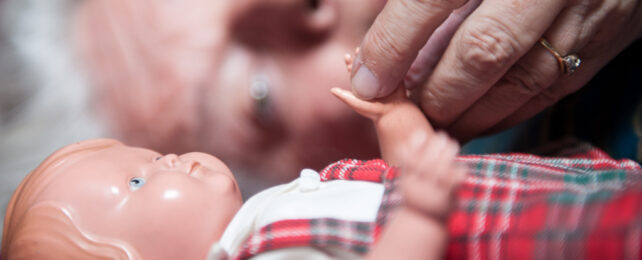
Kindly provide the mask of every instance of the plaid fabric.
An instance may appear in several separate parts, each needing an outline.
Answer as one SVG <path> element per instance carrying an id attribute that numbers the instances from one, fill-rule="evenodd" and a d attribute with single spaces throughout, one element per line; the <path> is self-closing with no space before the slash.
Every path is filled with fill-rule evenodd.
<path id="1" fill-rule="evenodd" d="M 638 164 L 629 160 L 615 161 L 601 151 L 585 144 L 559 152 L 566 157 L 547 158 L 524 154 L 463 156 L 458 159 L 470 169 L 469 175 L 458 194 L 458 206 L 451 216 L 449 227 L 451 241 L 448 248 L 448 257 L 455 259 L 497 259 L 508 258 L 531 259 L 638 259 L 640 255 L 642 214 L 642 173 Z"/>
<path id="2" fill-rule="evenodd" d="M 559 152 L 566 157 L 542 157 L 525 154 L 504 154 L 459 156 L 458 161 L 468 167 L 469 175 L 458 192 L 458 204 L 449 221 L 450 242 L 447 251 L 447 259 L 500 259 L 505 258 L 536 259 L 583 258 L 606 259 L 637 259 L 641 257 L 642 219 L 642 173 L 638 164 L 629 160 L 616 161 L 610 158 L 603 152 L 588 145 L 579 145 Z M 325 168 L 320 174 L 324 181 L 337 179 L 352 180 L 364 180 L 383 183 L 385 187 L 384 197 L 375 223 L 352 222 L 334 219 L 301 219 L 280 221 L 266 226 L 250 236 L 235 258 L 245 259 L 262 252 L 286 247 L 311 246 L 319 247 L 336 246 L 358 253 L 365 253 L 376 240 L 392 209 L 400 203 L 400 196 L 396 189 L 397 168 L 388 167 L 382 160 L 363 161 L 355 160 L 342 160 Z"/>
<path id="3" fill-rule="evenodd" d="M 366 253 L 377 237 L 386 221 L 390 211 L 400 202 L 400 196 L 395 192 L 396 168 L 389 167 L 383 160 L 376 160 L 364 161 L 348 159 L 336 162 L 328 166 L 319 173 L 322 181 L 339 180 L 358 180 L 375 182 L 384 184 L 384 192 L 382 198 L 382 203 L 377 214 L 376 222 L 367 222 L 349 221 L 331 218 L 307 219 L 295 219 L 278 221 L 265 226 L 250 236 L 233 259 L 246 259 L 262 252 L 283 248 L 306 246 L 324 247 L 335 246 L 361 254 Z"/>

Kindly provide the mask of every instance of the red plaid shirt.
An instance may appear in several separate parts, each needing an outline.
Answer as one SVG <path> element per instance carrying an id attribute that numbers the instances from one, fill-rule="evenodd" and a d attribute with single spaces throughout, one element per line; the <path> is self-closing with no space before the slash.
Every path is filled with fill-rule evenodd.
<path id="1" fill-rule="evenodd" d="M 641 255 L 642 221 L 642 173 L 638 164 L 629 160 L 613 160 L 599 150 L 586 145 L 559 152 L 559 157 L 542 157 L 524 154 L 482 155 L 462 156 L 457 159 L 469 168 L 469 174 L 458 193 L 458 204 L 449 221 L 450 241 L 447 251 L 447 258 L 496 259 L 507 258 L 530 259 L 586 258 L 601 259 L 639 259 Z M 352 222 L 335 219 L 300 219 L 279 221 L 266 226 L 250 236 L 235 258 L 248 258 L 258 253 L 281 248 L 303 246 L 336 246 L 359 253 L 365 253 L 376 240 L 390 212 L 401 201 L 396 186 L 397 168 L 388 167 L 382 160 L 363 161 L 355 160 L 342 160 L 327 167 L 320 173 L 323 181 L 336 179 L 373 181 L 385 184 L 383 200 L 375 223 Z"/>

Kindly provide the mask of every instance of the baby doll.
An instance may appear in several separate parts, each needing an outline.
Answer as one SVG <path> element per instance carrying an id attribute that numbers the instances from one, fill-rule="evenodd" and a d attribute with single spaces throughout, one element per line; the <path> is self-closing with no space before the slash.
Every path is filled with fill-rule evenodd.
<path id="1" fill-rule="evenodd" d="M 452 203 L 452 192 L 463 177 L 463 171 L 453 164 L 459 146 L 443 134 L 435 134 L 425 120 L 404 120 L 406 116 L 421 116 L 420 112 L 400 94 L 384 105 L 364 106 L 353 97 L 339 90 L 333 90 L 336 95 L 346 102 L 359 106 L 362 112 L 375 119 L 384 157 L 389 162 L 403 166 L 397 185 L 398 169 L 389 167 L 383 160 L 364 161 L 348 160 L 336 162 L 320 172 L 305 169 L 295 181 L 266 190 L 249 199 L 243 206 L 238 187 L 230 170 L 218 159 L 203 153 L 163 156 L 151 150 L 126 146 L 114 140 L 89 140 L 64 147 L 49 157 L 24 180 L 14 194 L 7 210 L 2 243 L 2 259 L 204 259 L 249 258 L 260 259 L 307 258 L 356 258 L 364 255 L 369 258 L 390 259 L 393 255 L 402 259 L 439 258 L 443 256 L 447 238 L 445 225 Z M 400 202 L 397 186 L 405 198 Z M 405 113 L 408 109 L 419 113 Z"/>

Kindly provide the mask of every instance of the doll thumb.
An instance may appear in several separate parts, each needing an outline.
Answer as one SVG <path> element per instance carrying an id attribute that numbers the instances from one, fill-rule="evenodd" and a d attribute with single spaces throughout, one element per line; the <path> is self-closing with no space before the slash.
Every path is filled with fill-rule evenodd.
<path id="1" fill-rule="evenodd" d="M 350 91 L 336 87 L 331 89 L 331 93 L 340 100 L 347 105 L 352 109 L 363 116 L 371 119 L 375 119 L 376 115 L 376 108 L 377 104 L 367 101 L 361 99 L 357 97 Z"/>

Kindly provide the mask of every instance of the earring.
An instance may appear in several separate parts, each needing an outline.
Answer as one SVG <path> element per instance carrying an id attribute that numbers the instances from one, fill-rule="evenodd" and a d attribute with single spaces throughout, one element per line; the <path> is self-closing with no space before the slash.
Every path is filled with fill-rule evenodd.
<path id="1" fill-rule="evenodd" d="M 266 76 L 262 75 L 259 75 L 252 77 L 249 88 L 249 94 L 254 102 L 254 106 L 256 110 L 258 115 L 265 116 L 263 115 L 269 112 L 267 108 L 268 104 L 270 88 L 270 84 L 269 80 Z"/>

